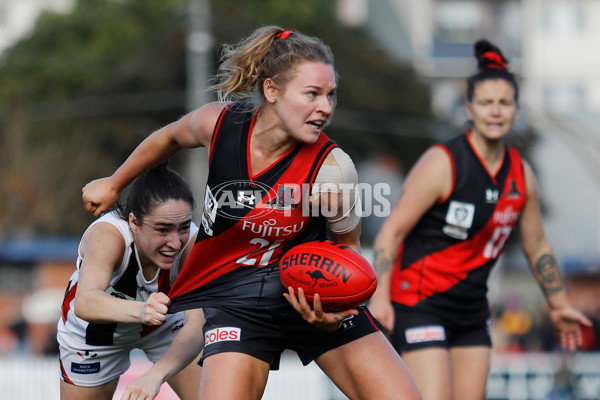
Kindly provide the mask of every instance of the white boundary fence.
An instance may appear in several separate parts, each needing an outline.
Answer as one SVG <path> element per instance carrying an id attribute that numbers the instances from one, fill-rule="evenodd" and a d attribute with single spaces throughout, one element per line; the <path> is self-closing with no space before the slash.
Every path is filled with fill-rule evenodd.
<path id="1" fill-rule="evenodd" d="M 488 384 L 488 400 L 516 400 L 561 399 L 596 400 L 600 399 L 600 353 L 557 354 L 553 353 L 501 354 L 494 353 L 492 367 Z M 59 400 L 59 386 L 58 363 L 56 357 L 40 358 L 8 357 L 0 357 L 0 399 L 21 400 Z M 296 356 L 285 354 L 281 362 L 281 369 L 271 373 L 263 400 L 341 400 L 346 399 L 325 376 L 314 363 L 304 368 Z M 136 355 L 132 360 L 132 366 L 123 377 L 115 398 L 119 398 L 124 385 L 144 372 L 150 363 L 142 356 Z M 156 400 L 172 400 L 176 398 L 165 384 Z"/>

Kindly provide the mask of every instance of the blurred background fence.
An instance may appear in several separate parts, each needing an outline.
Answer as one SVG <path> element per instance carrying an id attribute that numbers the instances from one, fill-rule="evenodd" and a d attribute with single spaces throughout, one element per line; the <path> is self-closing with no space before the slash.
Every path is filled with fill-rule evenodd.
<path id="1" fill-rule="evenodd" d="M 600 353 L 579 354 L 574 356 L 551 353 L 537 353 L 535 354 L 494 354 L 491 373 L 488 381 L 487 400 L 564 400 L 568 399 L 589 400 L 597 400 L 600 392 Z M 19 357 L 0 358 L 0 385 L 2 398 L 14 400 L 58 400 L 58 365 L 56 357 L 27 358 Z M 271 372 L 263 400 L 342 400 L 347 399 L 318 368 L 314 363 L 304 368 L 295 355 L 285 354 L 279 371 Z M 150 365 L 143 355 L 134 353 L 131 367 L 122 378 L 114 398 L 119 399 L 125 385 L 143 373 Z M 156 400 L 176 400 L 177 396 L 164 384 Z"/>

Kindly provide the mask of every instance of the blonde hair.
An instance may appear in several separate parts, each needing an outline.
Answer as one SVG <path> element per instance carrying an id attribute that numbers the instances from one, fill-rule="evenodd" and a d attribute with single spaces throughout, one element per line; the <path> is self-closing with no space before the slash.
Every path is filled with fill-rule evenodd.
<path id="1" fill-rule="evenodd" d="M 297 32 L 285 30 L 277 26 L 265 26 L 256 30 L 248 37 L 235 45 L 227 44 L 223 46 L 220 66 L 215 76 L 212 88 L 216 92 L 220 101 L 249 100 L 256 110 L 264 104 L 265 100 L 262 89 L 264 81 L 269 78 L 282 87 L 290 80 L 294 68 L 302 62 L 307 61 L 319 62 L 333 66 L 334 58 L 330 47 L 317 38 Z"/>

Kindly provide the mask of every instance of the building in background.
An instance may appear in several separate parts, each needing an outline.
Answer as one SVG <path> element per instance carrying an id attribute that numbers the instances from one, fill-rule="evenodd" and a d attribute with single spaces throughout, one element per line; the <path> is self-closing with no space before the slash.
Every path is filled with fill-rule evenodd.
<path id="1" fill-rule="evenodd" d="M 567 281 L 571 302 L 600 325 L 600 73 L 600 11 L 600 0 L 338 0 L 339 17 L 348 24 L 365 27 L 387 52 L 400 61 L 411 64 L 431 90 L 431 109 L 434 116 L 448 123 L 448 137 L 460 131 L 467 119 L 465 108 L 465 77 L 477 72 L 472 43 L 484 37 L 501 48 L 510 61 L 509 67 L 521 78 L 520 115 L 514 126 L 515 135 L 521 135 L 532 128 L 538 136 L 525 155 L 536 171 L 543 212 L 544 228 Z M 494 348 L 501 351 L 552 350 L 556 344 L 548 324 L 543 297 L 527 267 L 527 262 L 518 246 L 511 246 L 502 257 L 489 282 L 489 296 L 495 321 L 492 331 Z M 531 319 L 526 331 L 515 334 L 504 329 L 501 323 L 511 312 Z M 600 329 L 584 331 L 584 350 L 597 351 L 600 345 Z M 501 392 L 516 380 L 504 380 Z"/>
<path id="2" fill-rule="evenodd" d="M 571 276 L 582 275 L 571 279 L 572 295 L 586 313 L 599 305 L 600 256 L 600 78 L 597 73 L 600 62 L 600 25 L 594 24 L 600 17 L 600 0 L 337 0 L 339 15 L 347 24 L 365 28 L 396 58 L 412 64 L 430 86 L 432 93 L 432 109 L 437 117 L 460 126 L 464 120 L 464 78 L 475 70 L 471 44 L 484 36 L 500 46 L 511 60 L 510 67 L 522 77 L 522 115 L 518 128 L 531 125 L 541 134 L 530 159 L 536 168 L 545 210 L 544 225 L 561 264 Z M 73 270 L 78 238 L 58 241 L 0 241 L 0 351 L 1 389 L 11 398 L 22 398 L 13 393 L 25 392 L 33 398 L 58 398 L 55 355 L 48 359 L 20 360 L 10 354 L 53 354 L 55 349 L 48 347 L 47 339 L 54 334 L 61 295 Z M 575 391 L 578 399 L 597 399 L 600 388 L 597 354 L 580 353 L 571 358 L 557 352 L 546 354 L 494 354 L 487 399 L 550 398 L 565 371 L 576 373 Z M 0 52 L 28 34 L 43 11 L 69 12 L 76 0 L 0 0 Z M 341 399 L 333 385 L 312 369 L 299 367 L 294 359 L 294 365 L 270 378 L 264 398 L 280 398 L 296 385 L 295 397 L 312 398 Z M 539 295 L 539 290 L 531 289 L 532 279 L 517 278 L 504 287 Z M 29 326 L 26 349 L 21 347 L 13 327 Z M 510 323 L 518 330 L 528 328 L 531 322 L 524 315 L 525 324 Z M 516 262 L 524 265 L 525 259 L 519 253 L 506 263 Z M 503 280 L 491 280 L 496 285 L 507 281 Z M 504 313 L 504 322 L 512 315 Z"/>
<path id="3" fill-rule="evenodd" d="M 32 29 L 38 16 L 44 11 L 61 12 L 67 12 L 71 10 L 74 4 L 74 0 L 0 0 L 0 52 L 14 44 Z"/>
<path id="4" fill-rule="evenodd" d="M 466 120 L 464 109 L 464 78 L 475 70 L 471 44 L 484 36 L 499 45 L 510 59 L 512 70 L 522 77 L 522 115 L 517 128 L 532 125 L 541 136 L 532 151 L 532 162 L 537 169 L 541 196 L 545 209 L 545 227 L 561 264 L 572 271 L 594 271 L 600 273 L 600 127 L 600 50 L 600 25 L 593 22 L 600 20 L 600 2 L 596 0 L 374 0 L 338 0 L 339 17 L 349 24 L 365 27 L 393 57 L 412 64 L 431 88 L 433 114 L 458 126 Z M 0 52 L 28 33 L 42 11 L 67 12 L 74 6 L 75 0 L 0 0 Z"/>
<path id="5" fill-rule="evenodd" d="M 476 71 L 472 45 L 477 39 L 486 38 L 499 46 L 510 60 L 510 68 L 521 77 L 521 115 L 515 127 L 517 132 L 531 126 L 540 135 L 530 152 L 530 160 L 536 170 L 544 212 L 544 226 L 561 265 L 570 273 L 600 273 L 600 73 L 600 19 L 600 2 L 596 0 L 373 0 L 339 0 L 338 9 L 348 9 L 339 15 L 350 24 L 365 26 L 387 51 L 399 60 L 410 63 L 430 86 L 432 94 L 432 110 L 437 117 L 449 121 L 458 127 L 466 121 L 464 106 L 465 78 Z"/>
<path id="6" fill-rule="evenodd" d="M 472 52 L 473 41 L 485 37 L 499 45 L 511 60 L 510 68 L 522 77 L 522 113 L 516 127 L 517 131 L 531 125 L 539 134 L 539 139 L 531 150 L 530 160 L 536 169 L 544 211 L 544 226 L 562 267 L 570 274 L 593 273 L 600 274 L 600 127 L 600 50 L 600 25 L 593 22 L 600 20 L 600 0 L 337 0 L 339 18 L 350 25 L 365 28 L 395 58 L 410 63 L 430 86 L 434 116 L 460 127 L 466 119 L 464 108 L 464 78 L 475 71 L 475 61 Z M 0 0 L 0 51 L 13 44 L 29 32 L 42 11 L 69 12 L 76 0 Z M 510 262 L 524 265 L 525 259 L 518 253 Z"/>
<path id="7" fill-rule="evenodd" d="M 33 355 L 52 354 L 56 353 L 55 333 L 62 297 L 70 275 L 75 267 L 78 243 L 71 239 L 45 239 L 35 240 L 3 239 L 0 243 L 0 308 L 2 316 L 0 320 L 0 355 L 23 351 Z M 74 0 L 0 0 L 0 53 L 27 35 L 34 26 L 37 19 L 44 11 L 63 13 L 69 12 L 74 4 Z"/>

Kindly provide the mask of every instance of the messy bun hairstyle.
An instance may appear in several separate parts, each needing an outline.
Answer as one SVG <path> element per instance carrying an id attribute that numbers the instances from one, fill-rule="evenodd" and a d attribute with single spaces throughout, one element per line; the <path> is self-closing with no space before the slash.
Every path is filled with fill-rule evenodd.
<path id="1" fill-rule="evenodd" d="M 474 54 L 477 60 L 479 72 L 473 75 L 467 79 L 467 99 L 470 103 L 473 97 L 475 85 L 480 82 L 487 80 L 503 79 L 513 86 L 515 94 L 515 100 L 518 104 L 519 90 L 515 75 L 507 69 L 508 61 L 497 47 L 485 39 L 477 41 L 474 45 Z"/>

